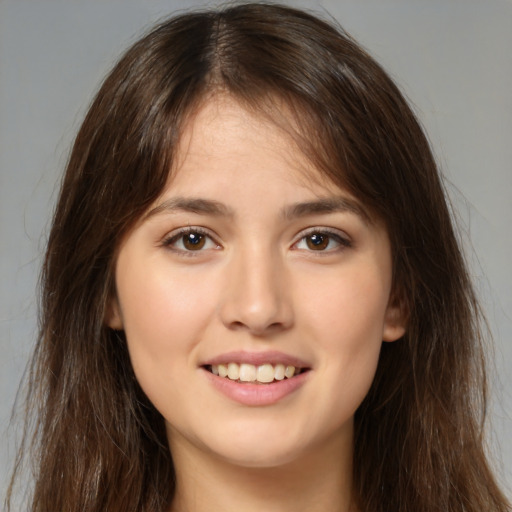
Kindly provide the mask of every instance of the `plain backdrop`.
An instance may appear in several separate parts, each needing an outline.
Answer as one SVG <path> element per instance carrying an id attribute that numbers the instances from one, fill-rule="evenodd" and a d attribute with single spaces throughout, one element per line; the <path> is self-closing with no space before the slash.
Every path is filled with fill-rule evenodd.
<path id="1" fill-rule="evenodd" d="M 493 374 L 493 400 L 490 411 L 489 440 L 501 478 L 510 497 L 512 484 L 512 270 L 512 0 L 337 0 L 284 2 L 333 16 L 385 66 L 411 101 L 427 131 L 444 174 L 456 210 L 473 275 L 487 313 L 496 343 L 496 370 Z M 37 279 L 57 187 L 74 134 L 100 81 L 122 51 L 156 21 L 177 10 L 216 3 L 169 0 L 0 0 L 0 422 L 0 498 L 4 493 L 20 427 L 20 417 L 15 417 L 9 427 L 12 405 L 36 335 Z"/>

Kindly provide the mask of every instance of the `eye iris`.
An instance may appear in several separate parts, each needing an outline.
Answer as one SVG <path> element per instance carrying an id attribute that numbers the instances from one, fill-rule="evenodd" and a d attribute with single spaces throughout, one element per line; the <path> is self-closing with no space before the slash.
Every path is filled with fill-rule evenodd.
<path id="1" fill-rule="evenodd" d="M 329 242 L 329 238 L 328 236 L 316 233 L 310 235 L 306 238 L 306 242 L 309 249 L 314 250 L 322 250 L 328 247 Z"/>
<path id="2" fill-rule="evenodd" d="M 198 250 L 204 247 L 206 239 L 204 235 L 197 233 L 191 232 L 183 236 L 183 244 L 186 249 L 191 250 Z"/>

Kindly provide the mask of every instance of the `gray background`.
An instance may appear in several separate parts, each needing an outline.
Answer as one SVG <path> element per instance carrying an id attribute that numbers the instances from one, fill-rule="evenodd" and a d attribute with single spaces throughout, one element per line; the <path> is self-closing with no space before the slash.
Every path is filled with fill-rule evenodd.
<path id="1" fill-rule="evenodd" d="M 512 361 L 512 273 L 510 269 L 512 261 L 512 0 L 407 0 L 309 1 L 287 3 L 330 13 L 385 66 L 409 97 L 427 130 L 439 162 L 447 178 L 476 283 L 486 310 L 497 345 L 489 434 L 491 449 L 507 493 L 512 496 L 512 377 L 510 369 Z M 19 418 L 9 427 L 11 408 L 36 332 L 36 284 L 58 180 L 66 161 L 68 148 L 99 82 L 121 51 L 154 22 L 175 10 L 208 3 L 144 0 L 0 0 L 0 369 L 0 498 L 4 494 L 10 462 L 15 450 Z"/>

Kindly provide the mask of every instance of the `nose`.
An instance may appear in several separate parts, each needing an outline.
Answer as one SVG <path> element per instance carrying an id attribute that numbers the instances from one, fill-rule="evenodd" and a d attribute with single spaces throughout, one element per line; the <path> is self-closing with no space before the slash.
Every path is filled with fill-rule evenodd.
<path id="1" fill-rule="evenodd" d="M 284 264 L 277 255 L 273 255 L 270 250 L 266 251 L 253 248 L 234 256 L 227 269 L 227 279 L 220 311 L 222 321 L 227 328 L 238 330 L 245 330 L 258 337 L 268 336 L 288 329 L 293 325 L 294 319 L 290 288 Z"/>

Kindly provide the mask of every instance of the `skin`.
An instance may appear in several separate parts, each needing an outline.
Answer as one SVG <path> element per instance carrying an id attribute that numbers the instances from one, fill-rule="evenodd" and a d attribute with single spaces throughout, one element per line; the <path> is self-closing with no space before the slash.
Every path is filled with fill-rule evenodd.
<path id="1" fill-rule="evenodd" d="M 362 206 L 345 191 L 322 179 L 285 132 L 259 115 L 249 112 L 229 97 L 218 95 L 201 106 L 187 122 L 180 141 L 175 167 L 160 198 L 121 243 L 116 266 L 116 295 L 106 319 L 111 328 L 124 329 L 135 374 L 146 394 L 165 419 L 177 477 L 177 491 L 172 510 L 349 511 L 351 482 L 354 413 L 366 394 L 374 376 L 382 341 L 395 341 L 404 334 L 404 322 L 399 308 L 391 298 L 391 247 L 383 225 L 367 217 Z M 275 403 L 261 406 L 242 405 L 217 390 L 203 364 L 221 354 L 241 350 L 251 353 L 277 351 L 301 359 L 309 367 L 302 386 Z M 177 198 L 214 201 L 221 211 L 190 211 L 176 206 Z M 342 203 L 335 211 L 299 211 L 294 205 L 342 198 Z M 199 235 L 200 244 L 184 244 Z"/>

